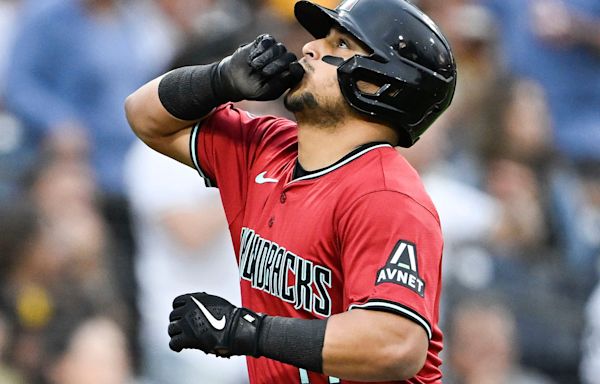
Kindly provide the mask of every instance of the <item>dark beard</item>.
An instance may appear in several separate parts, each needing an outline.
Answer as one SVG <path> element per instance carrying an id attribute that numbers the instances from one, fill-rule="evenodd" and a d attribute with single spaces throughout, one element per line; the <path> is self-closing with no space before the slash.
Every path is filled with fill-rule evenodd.
<path id="1" fill-rule="evenodd" d="M 312 109 L 318 107 L 318 103 L 313 94 L 309 92 L 304 92 L 299 95 L 290 95 L 289 92 L 284 99 L 284 105 L 286 109 L 293 113 L 303 112 L 307 109 Z"/>
<path id="2" fill-rule="evenodd" d="M 304 92 L 298 95 L 286 95 L 284 102 L 284 106 L 291 112 L 295 114 L 296 120 L 300 123 L 323 126 L 324 127 L 334 127 L 338 125 L 345 119 L 347 115 L 353 113 L 349 105 L 342 99 L 329 102 L 327 100 L 320 102 L 316 99 L 313 93 L 309 92 Z"/>

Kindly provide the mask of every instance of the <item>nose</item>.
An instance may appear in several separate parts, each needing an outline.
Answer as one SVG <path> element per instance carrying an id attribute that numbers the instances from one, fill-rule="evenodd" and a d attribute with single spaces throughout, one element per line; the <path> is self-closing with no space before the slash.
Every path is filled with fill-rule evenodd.
<path id="1" fill-rule="evenodd" d="M 318 60 L 320 57 L 320 50 L 319 48 L 321 39 L 318 40 L 314 40 L 310 41 L 303 46 L 302 51 L 302 52 L 305 57 L 309 57 L 312 59 Z"/>

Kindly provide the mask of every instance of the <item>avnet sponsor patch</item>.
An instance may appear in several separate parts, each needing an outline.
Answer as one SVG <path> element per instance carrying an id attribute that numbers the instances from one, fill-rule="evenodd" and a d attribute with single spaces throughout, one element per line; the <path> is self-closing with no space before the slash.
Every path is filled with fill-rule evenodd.
<path id="1" fill-rule="evenodd" d="M 376 285 L 384 283 L 392 283 L 400 285 L 412 290 L 424 298 L 425 283 L 421 278 L 418 271 L 417 250 L 415 244 L 400 239 L 395 246 L 385 266 L 378 271 L 376 281 Z"/>

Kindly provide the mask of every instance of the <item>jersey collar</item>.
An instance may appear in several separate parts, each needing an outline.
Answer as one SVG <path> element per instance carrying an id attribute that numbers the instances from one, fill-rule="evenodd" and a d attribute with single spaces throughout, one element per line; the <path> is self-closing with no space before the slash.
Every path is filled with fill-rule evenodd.
<path id="1" fill-rule="evenodd" d="M 296 162 L 293 175 L 299 177 L 294 177 L 290 182 L 294 182 L 317 178 L 333 171 L 345 165 L 371 151 L 380 148 L 393 146 L 391 144 L 383 142 L 372 142 L 361 145 L 330 166 L 314 171 L 305 171 L 297 160 Z"/>

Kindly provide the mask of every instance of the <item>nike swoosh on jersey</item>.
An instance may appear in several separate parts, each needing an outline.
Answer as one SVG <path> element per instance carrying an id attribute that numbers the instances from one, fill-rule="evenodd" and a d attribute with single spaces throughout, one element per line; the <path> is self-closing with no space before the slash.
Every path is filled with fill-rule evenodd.
<path id="1" fill-rule="evenodd" d="M 212 326 L 217 330 L 223 330 L 225 327 L 226 323 L 226 319 L 224 315 L 223 315 L 221 319 L 216 319 L 206 308 L 203 304 L 198 301 L 195 297 L 191 296 L 192 299 L 202 312 Z"/>
<path id="2" fill-rule="evenodd" d="M 278 181 L 278 179 L 270 178 L 266 178 L 265 176 L 267 172 L 265 171 L 256 176 L 255 181 L 258 184 L 273 183 L 277 183 Z"/>

